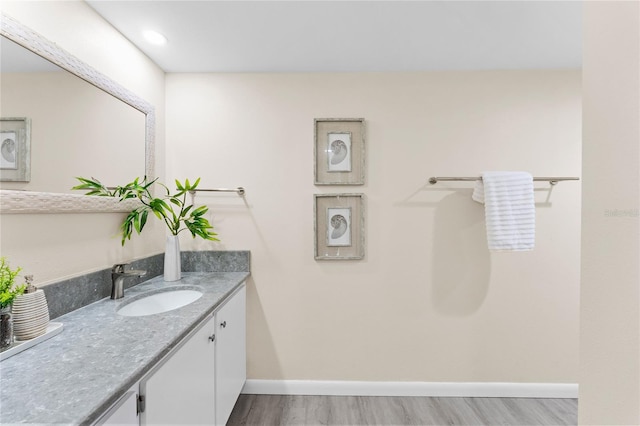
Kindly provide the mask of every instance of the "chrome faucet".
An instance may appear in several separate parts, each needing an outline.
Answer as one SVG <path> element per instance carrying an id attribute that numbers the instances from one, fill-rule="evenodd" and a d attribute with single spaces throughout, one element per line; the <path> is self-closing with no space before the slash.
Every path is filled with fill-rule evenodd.
<path id="1" fill-rule="evenodd" d="M 129 264 L 115 264 L 112 268 L 112 284 L 111 299 L 118 299 L 124 297 L 124 279 L 127 277 L 141 277 L 146 275 L 148 271 L 142 270 L 135 270 L 131 269 L 127 270 L 125 268 Z"/>

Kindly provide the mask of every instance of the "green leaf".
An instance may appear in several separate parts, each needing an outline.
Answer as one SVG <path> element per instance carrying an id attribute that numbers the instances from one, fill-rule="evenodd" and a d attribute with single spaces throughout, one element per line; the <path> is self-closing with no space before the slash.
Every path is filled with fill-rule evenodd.
<path id="1" fill-rule="evenodd" d="M 172 210 L 170 206 L 162 199 L 158 198 L 155 198 L 150 201 L 150 205 L 154 210 L 161 211 L 164 217 L 166 217 L 166 212 L 164 211 L 170 211 Z"/>
<path id="2" fill-rule="evenodd" d="M 0 307 L 5 307 L 11 305 L 16 296 L 23 293 L 26 286 L 24 285 L 15 286 L 15 280 L 22 269 L 19 267 L 14 270 L 10 267 L 9 263 L 5 257 L 0 257 Z"/>
<path id="3" fill-rule="evenodd" d="M 165 185 L 159 182 L 158 181 L 158 185 L 162 186 L 165 190 L 166 194 L 166 196 L 170 196 L 170 192 L 169 188 Z"/>
<path id="4" fill-rule="evenodd" d="M 122 238 L 121 244 L 124 245 L 126 240 L 131 238 L 131 236 L 138 213 L 136 209 L 128 214 L 125 220 L 121 226 L 121 230 Z"/>
<path id="5" fill-rule="evenodd" d="M 148 210 L 144 210 L 142 213 L 140 221 L 140 229 L 138 232 L 140 233 L 144 227 L 147 221 L 149 211 Z"/>
<path id="6" fill-rule="evenodd" d="M 75 177 L 80 183 L 80 185 L 73 186 L 71 190 L 81 190 L 90 191 L 84 195 L 99 196 L 114 196 L 115 191 L 111 191 L 102 184 L 101 182 L 94 178 L 89 179 L 80 177 Z"/>
<path id="7" fill-rule="evenodd" d="M 197 208 L 192 212 L 192 216 L 201 216 L 205 214 L 208 210 L 208 207 L 206 206 L 201 206 Z"/>
<path id="8" fill-rule="evenodd" d="M 148 192 L 150 187 L 155 183 L 157 179 L 152 180 L 154 181 L 149 182 L 144 185 L 143 186 L 144 190 Z M 146 181 L 146 176 L 145 179 Z"/>
<path id="9" fill-rule="evenodd" d="M 137 214 L 133 216 L 133 226 L 135 230 L 139 233 L 140 231 L 140 216 L 141 215 Z"/>

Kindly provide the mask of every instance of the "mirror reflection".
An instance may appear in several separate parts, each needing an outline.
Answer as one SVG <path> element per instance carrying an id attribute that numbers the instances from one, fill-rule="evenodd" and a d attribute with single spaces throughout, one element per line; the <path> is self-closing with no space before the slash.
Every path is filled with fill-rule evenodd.
<path id="1" fill-rule="evenodd" d="M 75 176 L 94 176 L 109 186 L 127 183 L 134 178 L 145 174 L 145 114 L 6 38 L 0 36 L 0 115 L 4 118 L 27 118 L 30 122 L 30 182 L 10 182 L 3 178 L 0 184 L 1 189 L 23 190 L 62 193 L 74 193 L 69 189 L 76 184 Z M 0 169 L 0 176 L 9 175 L 4 173 Z"/>

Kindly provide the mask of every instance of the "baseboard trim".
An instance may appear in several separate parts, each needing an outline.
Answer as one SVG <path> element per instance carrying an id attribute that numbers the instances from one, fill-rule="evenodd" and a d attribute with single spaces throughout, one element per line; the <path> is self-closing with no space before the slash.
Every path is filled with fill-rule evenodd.
<path id="1" fill-rule="evenodd" d="M 383 396 L 420 396 L 443 397 L 499 397 L 522 398 L 578 398 L 578 384 L 564 383 L 517 383 L 483 382 L 393 382 L 367 381 L 319 381 L 297 380 L 265 380 L 247 379 L 242 392 L 244 394 L 302 395 Z"/>

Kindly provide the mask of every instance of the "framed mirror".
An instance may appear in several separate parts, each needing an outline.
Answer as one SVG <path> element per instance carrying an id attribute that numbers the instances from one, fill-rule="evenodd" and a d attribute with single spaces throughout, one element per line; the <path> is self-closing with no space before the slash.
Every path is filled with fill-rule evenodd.
<path id="1" fill-rule="evenodd" d="M 136 205 L 136 201 L 119 202 L 111 197 L 88 197 L 70 190 L 76 183 L 75 176 L 96 177 L 109 186 L 121 185 L 143 175 L 154 179 L 154 144 L 155 118 L 153 106 L 139 97 L 8 15 L 2 14 L 0 18 L 2 91 L 2 118 L 10 118 L 14 121 L 2 120 L 8 129 L 2 133 L 7 138 L 7 161 L 3 162 L 0 172 L 0 213 L 57 213 L 122 212 L 129 211 Z M 16 148 L 24 139 L 9 126 L 21 124 L 16 117 L 29 124 L 28 157 Z M 30 173 L 14 173 L 10 168 L 25 163 Z"/>

